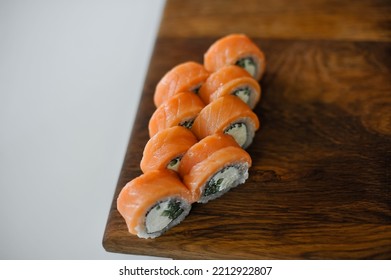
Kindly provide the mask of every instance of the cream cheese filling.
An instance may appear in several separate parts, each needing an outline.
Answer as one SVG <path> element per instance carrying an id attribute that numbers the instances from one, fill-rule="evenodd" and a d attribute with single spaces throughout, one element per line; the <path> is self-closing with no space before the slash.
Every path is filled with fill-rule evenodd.
<path id="1" fill-rule="evenodd" d="M 253 59 L 254 58 L 248 57 L 244 58 L 243 58 L 237 61 L 236 65 L 238 65 L 243 68 L 253 77 L 255 77 L 257 70 L 256 65 Z"/>
<path id="2" fill-rule="evenodd" d="M 172 170 L 177 172 L 179 167 L 179 164 L 181 160 L 181 157 L 178 157 L 174 159 L 169 162 L 167 166 L 168 169 Z"/>
<path id="3" fill-rule="evenodd" d="M 253 77 L 255 76 L 256 72 L 256 68 L 254 64 L 246 63 L 245 62 L 245 66 L 244 69 Z"/>
<path id="4" fill-rule="evenodd" d="M 247 88 L 242 88 L 234 91 L 233 94 L 241 99 L 241 100 L 247 104 L 249 103 L 250 96 L 251 92 L 251 89 Z"/>
<path id="5" fill-rule="evenodd" d="M 146 232 L 151 233 L 159 231 L 165 228 L 172 220 L 169 216 L 166 216 L 162 215 L 164 211 L 168 210 L 169 200 L 162 202 L 157 205 L 150 210 L 146 217 Z"/>
<path id="6" fill-rule="evenodd" d="M 204 196 L 208 196 L 224 190 L 232 186 L 233 183 L 238 180 L 241 176 L 240 172 L 239 172 L 238 168 L 237 168 L 233 166 L 228 166 L 230 167 L 225 168 L 214 175 L 209 182 L 207 187 L 204 192 Z"/>
<path id="7" fill-rule="evenodd" d="M 181 202 L 172 199 L 168 199 L 159 203 L 150 209 L 146 216 L 145 221 L 145 225 L 147 233 L 153 233 L 158 232 L 164 229 L 184 211 L 181 207 Z"/>
<path id="8" fill-rule="evenodd" d="M 247 140 L 247 126 L 243 123 L 238 123 L 231 125 L 229 128 L 224 131 L 224 133 L 231 135 L 240 146 L 243 147 Z"/>

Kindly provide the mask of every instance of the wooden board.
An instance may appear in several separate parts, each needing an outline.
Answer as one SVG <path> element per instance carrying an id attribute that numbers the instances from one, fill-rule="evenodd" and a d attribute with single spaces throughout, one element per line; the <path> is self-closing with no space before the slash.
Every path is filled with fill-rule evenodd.
<path id="1" fill-rule="evenodd" d="M 362 0 L 353 2 L 349 0 L 298 0 L 293 2 L 289 0 L 216 0 L 211 1 L 199 0 L 167 0 L 165 11 L 159 34 L 160 37 L 179 37 L 183 38 L 221 36 L 231 33 L 244 32 L 251 37 L 297 39 L 313 39 L 363 41 L 391 41 L 391 0 Z"/>
<path id="2" fill-rule="evenodd" d="M 337 41 L 252 39 L 265 51 L 267 62 L 267 71 L 261 83 L 263 94 L 261 102 L 255 110 L 261 121 L 261 128 L 248 151 L 253 160 L 249 181 L 220 198 L 205 205 L 195 204 L 189 216 L 179 225 L 157 239 L 145 240 L 129 235 L 124 221 L 117 211 L 115 202 L 121 188 L 133 178 L 141 174 L 139 164 L 144 146 L 148 140 L 148 121 L 154 110 L 153 95 L 156 84 L 165 73 L 176 64 L 189 60 L 202 61 L 203 52 L 218 38 L 157 38 L 133 131 L 113 200 L 103 240 L 106 251 L 166 257 L 178 259 L 391 259 L 391 42 L 343 42 Z"/>

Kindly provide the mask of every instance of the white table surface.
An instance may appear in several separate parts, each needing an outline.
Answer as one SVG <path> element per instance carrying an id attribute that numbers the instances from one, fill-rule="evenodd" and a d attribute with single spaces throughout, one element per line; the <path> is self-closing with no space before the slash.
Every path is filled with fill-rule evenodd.
<path id="1" fill-rule="evenodd" d="M 164 0 L 94 1 L 60 1 L 40 0 L 36 1 L 0 0 L 0 259 L 140 259 L 145 257 L 106 253 L 101 244 L 108 213 L 132 127 L 164 5 Z"/>

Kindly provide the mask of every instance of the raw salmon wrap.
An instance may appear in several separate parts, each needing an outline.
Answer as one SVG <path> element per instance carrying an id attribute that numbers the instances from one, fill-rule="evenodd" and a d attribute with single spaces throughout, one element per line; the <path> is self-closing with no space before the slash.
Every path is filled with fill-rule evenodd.
<path id="1" fill-rule="evenodd" d="M 150 137 L 154 136 L 158 132 L 171 127 L 180 125 L 190 129 L 194 120 L 199 113 L 205 106 L 201 99 L 193 92 L 182 92 L 172 97 L 157 108 L 150 119 L 148 128 Z"/>
<path id="2" fill-rule="evenodd" d="M 245 182 L 248 177 L 248 170 L 252 163 L 250 155 L 237 144 L 233 137 L 222 133 L 217 133 L 203 139 L 194 145 L 187 151 L 183 157 L 180 165 L 178 171 L 183 180 L 184 184 L 190 189 L 192 196 L 192 200 L 202 203 L 207 202 L 221 196 L 231 189 Z"/>
<path id="3" fill-rule="evenodd" d="M 162 169 L 169 169 L 177 171 L 182 157 L 187 150 L 197 142 L 197 139 L 193 133 L 188 129 L 181 126 L 175 126 L 161 131 L 154 135 L 147 143 L 144 149 L 142 158 L 140 164 L 141 170 L 145 173 L 153 170 Z"/>
<path id="4" fill-rule="evenodd" d="M 137 177 L 128 183 L 121 191 L 117 200 L 117 208 L 119 212 L 125 220 L 130 233 L 136 235 L 141 238 L 154 238 L 159 236 L 169 229 L 178 224 L 187 216 L 191 208 L 192 201 L 190 192 L 173 171 L 167 170 L 154 170 Z"/>
<path id="5" fill-rule="evenodd" d="M 259 101 L 261 96 L 261 89 L 259 84 L 247 71 L 240 67 L 235 65 L 227 65 L 212 73 L 201 87 L 199 93 L 200 98 L 207 104 L 224 95 L 234 95 L 238 97 L 253 109 Z"/>
<path id="6" fill-rule="evenodd" d="M 180 92 L 187 91 L 192 91 L 197 93 L 199 89 L 209 75 L 209 73 L 204 67 L 204 66 L 198 63 L 190 61 L 177 65 L 164 75 L 162 79 L 158 83 L 154 95 L 154 103 L 157 107 L 170 98 L 176 94 Z"/>
<path id="7" fill-rule="evenodd" d="M 244 34 L 231 34 L 220 39 L 213 43 L 204 55 L 204 65 L 206 69 L 211 72 L 214 72 L 226 65 L 237 65 L 248 71 L 256 80 L 260 80 L 265 70 L 266 65 L 264 53 Z"/>
<path id="8" fill-rule="evenodd" d="M 238 97 L 230 95 L 222 96 L 203 108 L 195 120 L 192 127 L 192 132 L 196 135 L 198 139 L 202 139 L 209 135 L 216 133 L 224 133 L 232 135 L 238 144 L 245 149 L 252 143 L 255 133 L 259 128 L 259 121 L 257 115 L 252 111 L 250 107 L 240 100 Z"/>

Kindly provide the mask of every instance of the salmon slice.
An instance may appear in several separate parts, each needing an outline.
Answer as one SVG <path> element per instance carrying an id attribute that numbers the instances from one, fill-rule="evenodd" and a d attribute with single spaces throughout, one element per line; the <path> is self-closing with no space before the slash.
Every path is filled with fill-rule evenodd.
<path id="1" fill-rule="evenodd" d="M 198 139 L 202 139 L 209 135 L 216 134 L 217 132 L 231 134 L 242 148 L 247 148 L 252 142 L 256 130 L 259 130 L 259 121 L 257 115 L 252 111 L 250 107 L 240 100 L 238 97 L 230 95 L 226 95 L 217 99 L 206 106 L 201 111 L 195 120 L 191 130 L 196 135 Z"/>
<path id="2" fill-rule="evenodd" d="M 211 72 L 214 72 L 225 65 L 238 65 L 246 69 L 255 80 L 260 80 L 265 70 L 266 65 L 264 53 L 244 34 L 231 34 L 220 39 L 211 45 L 204 55 L 204 65 L 206 69 Z"/>
<path id="3" fill-rule="evenodd" d="M 189 149 L 183 157 L 181 165 L 179 169 L 179 173 L 185 184 L 191 191 L 193 201 L 204 203 L 216 198 L 222 195 L 230 189 L 245 182 L 248 177 L 248 170 L 252 163 L 250 155 L 244 150 L 238 146 L 231 136 L 222 134 L 216 134 L 207 137 L 202 140 Z"/>
<path id="4" fill-rule="evenodd" d="M 201 87 L 199 93 L 200 98 L 207 104 L 224 95 L 235 95 L 242 99 L 242 101 L 249 105 L 252 110 L 259 101 L 261 96 L 261 89 L 259 84 L 247 71 L 240 67 L 235 65 L 226 65 L 217 70 L 216 72 L 212 73 Z"/>
<path id="5" fill-rule="evenodd" d="M 158 236 L 184 219 L 190 210 L 192 201 L 191 194 L 187 188 L 173 171 L 165 170 L 156 170 L 143 174 L 129 182 L 121 191 L 117 200 L 117 209 L 126 222 L 129 232 L 143 238 L 153 238 Z"/>
<path id="6" fill-rule="evenodd" d="M 204 66 L 198 63 L 190 61 L 177 65 L 164 75 L 162 79 L 158 83 L 154 95 L 154 104 L 158 107 L 164 102 L 179 92 L 190 91 L 197 93 L 200 87 L 208 77 L 210 73 L 204 68 Z"/>
<path id="7" fill-rule="evenodd" d="M 157 108 L 153 114 L 149 122 L 149 133 L 150 137 L 154 136 L 158 132 L 171 127 L 180 125 L 189 128 L 191 128 L 194 120 L 199 113 L 205 106 L 201 99 L 193 92 L 182 92 L 172 97 Z"/>
<path id="8" fill-rule="evenodd" d="M 217 133 L 206 137 L 200 141 L 196 143 L 191 147 L 188 150 L 184 155 L 182 159 L 181 163 L 178 169 L 179 174 L 183 177 L 186 174 L 188 174 L 193 166 L 204 160 L 210 155 L 220 149 L 231 146 L 234 147 L 241 147 L 237 143 L 232 136 L 225 134 L 221 133 Z"/>
<path id="9" fill-rule="evenodd" d="M 154 135 L 147 143 L 144 149 L 140 165 L 141 170 L 145 173 L 153 170 L 162 169 L 169 169 L 177 171 L 179 165 L 182 157 L 187 150 L 195 144 L 197 143 L 197 139 L 193 133 L 188 129 L 181 126 L 175 126 L 161 131 Z"/>

